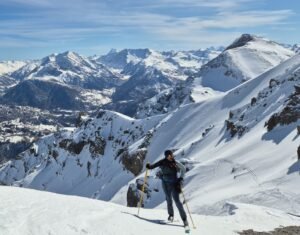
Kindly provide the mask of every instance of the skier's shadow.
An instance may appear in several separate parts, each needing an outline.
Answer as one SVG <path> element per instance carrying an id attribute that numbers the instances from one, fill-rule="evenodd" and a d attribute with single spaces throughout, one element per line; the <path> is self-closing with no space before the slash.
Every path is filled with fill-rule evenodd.
<path id="1" fill-rule="evenodd" d="M 179 227 L 183 227 L 181 225 L 170 223 L 166 223 L 165 220 L 154 219 L 150 219 L 138 216 L 138 215 L 127 212 L 120 212 L 122 213 L 131 215 L 139 219 L 152 223 L 164 225 Z"/>
<path id="2" fill-rule="evenodd" d="M 300 164 L 299 159 L 298 161 L 294 163 L 294 164 L 290 166 L 287 173 L 288 175 L 296 172 L 300 172 Z"/>

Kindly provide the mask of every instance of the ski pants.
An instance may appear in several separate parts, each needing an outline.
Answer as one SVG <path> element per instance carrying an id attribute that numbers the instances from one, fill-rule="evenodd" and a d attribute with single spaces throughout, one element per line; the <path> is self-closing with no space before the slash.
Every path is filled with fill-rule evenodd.
<path id="1" fill-rule="evenodd" d="M 178 209 L 182 220 L 185 221 L 187 220 L 187 217 L 181 201 L 179 196 L 180 194 L 176 188 L 176 182 L 167 182 L 163 180 L 162 182 L 162 186 L 165 194 L 166 196 L 167 205 L 168 213 L 169 215 L 174 216 L 173 203 L 173 198 L 174 200 L 176 205 Z"/>

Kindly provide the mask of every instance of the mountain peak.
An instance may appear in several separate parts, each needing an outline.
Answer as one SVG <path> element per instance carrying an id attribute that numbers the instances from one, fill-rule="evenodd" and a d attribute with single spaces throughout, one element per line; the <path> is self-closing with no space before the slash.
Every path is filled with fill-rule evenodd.
<path id="1" fill-rule="evenodd" d="M 59 57 L 63 57 L 72 58 L 76 58 L 80 57 L 80 55 L 72 51 L 66 51 L 62 53 L 60 53 L 56 56 Z"/>
<path id="2" fill-rule="evenodd" d="M 247 44 L 248 42 L 257 40 L 258 38 L 258 36 L 250 34 L 243 34 L 238 38 L 237 38 L 233 43 L 228 46 L 225 50 L 233 49 L 234 48 L 241 47 Z"/>

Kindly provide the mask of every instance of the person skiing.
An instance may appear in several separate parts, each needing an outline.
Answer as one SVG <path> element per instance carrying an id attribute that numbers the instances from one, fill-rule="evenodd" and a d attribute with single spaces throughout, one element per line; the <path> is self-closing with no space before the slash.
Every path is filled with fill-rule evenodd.
<path id="1" fill-rule="evenodd" d="M 177 207 L 179 211 L 180 215 L 185 227 L 189 226 L 188 225 L 187 216 L 183 207 L 183 205 L 180 200 L 179 196 L 181 192 L 181 186 L 186 169 L 182 164 L 174 159 L 173 153 L 171 150 L 167 150 L 164 152 L 165 158 L 153 164 L 147 163 L 146 166 L 147 169 L 153 169 L 160 166 L 161 172 L 162 186 L 166 197 L 168 213 L 169 215 L 168 220 L 172 223 L 174 219 L 173 200 L 174 200 Z M 180 172 L 180 177 L 177 176 L 177 172 Z"/>

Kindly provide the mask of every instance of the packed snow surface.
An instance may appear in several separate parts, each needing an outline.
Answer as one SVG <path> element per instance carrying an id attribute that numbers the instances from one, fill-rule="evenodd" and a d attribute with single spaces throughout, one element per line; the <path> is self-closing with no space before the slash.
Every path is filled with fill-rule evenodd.
<path id="1" fill-rule="evenodd" d="M 140 234 L 149 235 L 157 234 L 172 235 L 184 234 L 184 229 L 180 221 L 165 225 L 159 224 L 159 221 L 165 221 L 167 214 L 165 210 L 151 209 L 141 209 L 138 217 L 137 212 L 137 208 L 130 208 L 118 205 L 112 203 L 72 196 L 68 196 L 20 188 L 8 187 L 0 186 L 0 234 L 11 235 L 39 235 L 43 234 L 64 235 L 86 234 L 95 235 L 111 235 L 115 234 L 130 235 L 136 235 Z M 223 209 L 228 211 L 228 215 L 218 216 L 191 215 L 197 229 L 193 229 L 192 223 L 190 220 L 191 234 L 220 235 L 232 235 L 239 231 L 251 228 L 261 231 L 268 231 L 280 226 L 295 225 L 300 225 L 300 218 L 286 214 L 281 211 L 268 208 L 244 204 L 233 204 L 227 203 Z M 174 216 L 178 218 L 178 213 Z"/>

